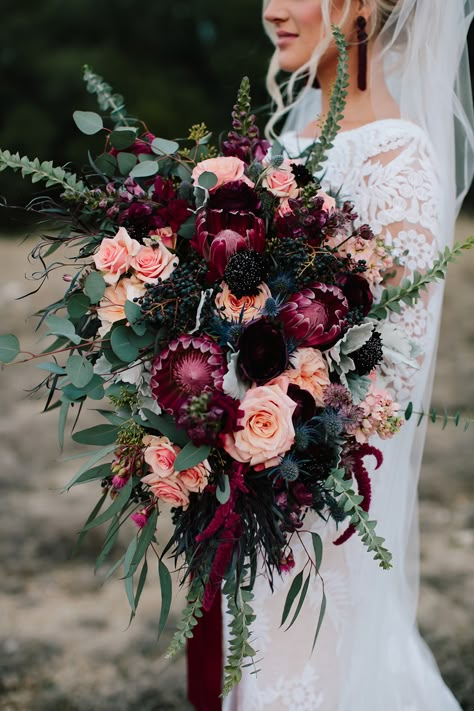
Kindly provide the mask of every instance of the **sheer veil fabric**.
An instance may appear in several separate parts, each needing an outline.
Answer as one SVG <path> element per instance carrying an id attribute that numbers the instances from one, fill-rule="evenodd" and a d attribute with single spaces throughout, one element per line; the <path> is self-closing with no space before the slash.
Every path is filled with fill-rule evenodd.
<path id="1" fill-rule="evenodd" d="M 385 457 L 381 470 L 373 473 L 374 495 L 371 513 L 395 558 L 392 571 L 382 571 L 355 537 L 341 547 L 332 546 L 336 531 L 316 517 L 307 517 L 305 528 L 319 531 L 325 546 L 322 574 L 328 599 L 326 616 L 313 655 L 311 649 L 322 593 L 321 588 L 312 590 L 295 625 L 286 633 L 279 626 L 285 597 L 292 580 L 291 574 L 278 581 L 273 595 L 262 574 L 256 584 L 254 642 L 261 655 L 258 674 L 246 669 L 241 683 L 223 703 L 224 711 L 369 711 L 459 711 L 459 705 L 443 683 L 434 660 L 415 627 L 419 575 L 418 552 L 417 486 L 425 432 L 410 420 L 395 439 L 378 443 Z M 401 110 L 398 117 L 384 115 L 384 106 L 373 105 L 377 121 L 338 135 L 321 177 L 324 188 L 342 188 L 342 194 L 356 201 L 360 222 L 368 222 L 392 246 L 407 275 L 428 268 L 439 250 L 452 244 L 455 218 L 472 178 L 474 163 L 474 122 L 465 36 L 474 12 L 474 0 L 399 0 L 396 13 L 389 19 L 378 37 L 369 77 L 373 97 L 377 101 L 377 82 L 384 81 Z M 392 318 L 421 349 L 417 369 L 394 357 L 384 372 L 386 382 L 403 405 L 412 400 L 416 408 L 429 407 L 442 302 L 442 286 L 435 286 L 416 307 L 406 307 Z M 295 156 L 312 141 L 297 134 L 319 114 L 319 92 L 309 88 L 291 111 L 280 140 L 290 156 Z M 299 543 L 294 548 L 297 573 L 303 566 L 307 556 Z"/>

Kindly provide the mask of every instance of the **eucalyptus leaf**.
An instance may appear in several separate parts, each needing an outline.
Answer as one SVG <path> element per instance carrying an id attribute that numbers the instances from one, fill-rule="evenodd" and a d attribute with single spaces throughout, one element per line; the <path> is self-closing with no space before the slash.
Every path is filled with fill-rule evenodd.
<path id="1" fill-rule="evenodd" d="M 226 473 L 221 480 L 224 487 L 218 486 L 216 492 L 216 497 L 220 504 L 226 504 L 229 500 L 231 494 L 229 477 Z"/>
<path id="2" fill-rule="evenodd" d="M 122 175 L 127 176 L 130 172 L 137 164 L 137 159 L 135 155 L 131 153 L 124 152 L 120 152 L 117 157 L 118 166 L 119 170 Z"/>
<path id="3" fill-rule="evenodd" d="M 67 373 L 64 368 L 53 362 L 47 362 L 41 363 L 36 365 L 37 368 L 56 375 L 63 376 Z"/>
<path id="4" fill-rule="evenodd" d="M 83 530 L 88 530 L 98 526 L 109 520 L 116 514 L 120 512 L 127 504 L 130 498 L 133 484 L 133 477 L 130 478 L 127 483 L 120 491 L 120 492 L 110 507 L 93 521 L 88 524 L 87 523 Z"/>
<path id="5" fill-rule="evenodd" d="M 74 320 L 78 320 L 88 312 L 90 308 L 91 302 L 89 298 L 86 294 L 82 293 L 75 293 L 69 297 L 67 305 L 67 309 L 69 317 Z"/>
<path id="6" fill-rule="evenodd" d="M 191 468 L 204 461 L 209 456 L 211 449 L 211 445 L 205 445 L 197 446 L 190 442 L 178 453 L 174 465 L 175 471 L 180 472 Z"/>
<path id="7" fill-rule="evenodd" d="M 0 362 L 6 363 L 10 363 L 16 358 L 20 351 L 20 347 L 18 339 L 14 334 L 5 334 L 0 336 Z"/>
<path id="8" fill-rule="evenodd" d="M 327 602 L 326 595 L 323 589 L 323 594 L 320 611 L 317 627 L 312 647 L 313 652 L 319 635 L 322 624 L 325 614 Z"/>
<path id="9" fill-rule="evenodd" d="M 282 615 L 281 626 L 286 622 L 292 606 L 295 600 L 301 589 L 303 582 L 303 571 L 301 571 L 294 578 L 289 590 L 285 601 L 283 613 Z"/>
<path id="10" fill-rule="evenodd" d="M 195 215 L 193 215 L 185 221 L 181 226 L 178 231 L 178 235 L 186 239 L 191 240 L 195 234 L 196 228 L 196 219 Z"/>
<path id="11" fill-rule="evenodd" d="M 84 389 L 86 394 L 90 399 L 98 401 L 103 399 L 105 395 L 104 383 L 105 383 L 104 379 L 95 373 L 90 381 Z"/>
<path id="12" fill-rule="evenodd" d="M 61 402 L 60 410 L 58 420 L 58 439 L 60 448 L 62 451 L 64 444 L 64 435 L 68 412 L 71 403 L 64 399 Z"/>
<path id="13" fill-rule="evenodd" d="M 159 170 L 159 166 L 157 161 L 151 160 L 146 160 L 137 164 L 130 172 L 130 177 L 135 178 L 140 178 L 149 177 L 153 176 L 157 174 Z"/>
<path id="14" fill-rule="evenodd" d="M 214 188 L 218 184 L 218 180 L 217 176 L 213 173 L 209 171 L 205 171 L 199 176 L 198 183 L 199 186 L 207 190 Z"/>
<path id="15" fill-rule="evenodd" d="M 141 321 L 143 315 L 141 310 L 138 304 L 134 302 L 127 300 L 125 303 L 124 308 L 126 317 L 130 325 L 133 330 L 138 336 L 142 336 L 146 333 L 147 329 L 146 324 Z"/>
<path id="16" fill-rule="evenodd" d="M 109 178 L 113 177 L 116 171 L 117 167 L 117 160 L 114 156 L 109 153 L 103 153 L 95 158 L 94 164 L 95 168 Z"/>
<path id="17" fill-rule="evenodd" d="M 109 454 L 115 450 L 116 446 L 117 445 L 113 444 L 102 448 L 94 453 L 89 459 L 78 471 L 71 479 L 65 487 L 65 491 L 70 490 L 77 482 L 84 473 L 90 469 Z"/>
<path id="18" fill-rule="evenodd" d="M 94 374 L 92 364 L 88 361 L 86 357 L 79 355 L 73 355 L 68 358 L 65 368 L 67 374 L 74 386 L 80 389 L 85 388 L 92 379 Z"/>
<path id="19" fill-rule="evenodd" d="M 113 328 L 111 335 L 111 347 L 116 356 L 125 363 L 130 363 L 136 360 L 139 354 L 139 348 L 131 343 L 131 335 L 133 335 L 133 331 L 129 328 L 123 325 Z"/>
<path id="20" fill-rule="evenodd" d="M 94 112 L 86 111 L 75 111 L 73 114 L 73 120 L 81 132 L 87 135 L 92 135 L 97 133 L 103 129 L 103 121 L 100 115 Z"/>
<path id="21" fill-rule="evenodd" d="M 315 532 L 311 532 L 312 538 L 313 547 L 315 554 L 315 559 L 316 569 L 319 571 L 322 562 L 323 550 L 323 543 L 320 535 Z"/>
<path id="22" fill-rule="evenodd" d="M 164 414 L 158 415 L 150 410 L 145 408 L 144 407 L 143 413 L 151 428 L 155 429 L 162 435 L 168 437 L 176 446 L 185 447 L 190 442 L 189 438 L 185 431 L 177 427 L 175 421 L 171 415 Z"/>
<path id="23" fill-rule="evenodd" d="M 89 298 L 92 304 L 97 304 L 102 299 L 107 285 L 102 275 L 97 272 L 92 271 L 87 277 L 85 281 L 84 290 L 85 293 Z"/>
<path id="24" fill-rule="evenodd" d="M 78 346 L 82 338 L 76 334 L 74 324 L 68 319 L 52 314 L 47 317 L 45 321 L 47 327 L 52 335 L 60 336 L 66 338 Z"/>
<path id="25" fill-rule="evenodd" d="M 298 617 L 307 594 L 310 582 L 311 574 L 309 573 L 304 583 L 299 599 L 295 612 L 291 621 L 285 631 L 291 628 L 294 623 Z"/>
<path id="26" fill-rule="evenodd" d="M 178 142 L 160 138 L 155 138 L 152 143 L 151 146 L 153 152 L 158 155 L 172 155 L 176 153 L 179 149 L 179 144 Z"/>
<path id="27" fill-rule="evenodd" d="M 139 535 L 136 550 L 128 574 L 134 574 L 144 556 L 146 555 L 149 545 L 153 541 L 155 534 L 158 515 L 158 511 L 155 507 Z"/>
<path id="28" fill-rule="evenodd" d="M 129 545 L 125 554 L 124 562 L 125 584 L 125 588 L 128 600 L 133 614 L 136 612 L 135 600 L 133 590 L 133 574 L 136 569 L 134 569 L 132 574 L 129 573 L 131 563 L 137 547 L 137 538 L 133 538 Z"/>
<path id="29" fill-rule="evenodd" d="M 110 463 L 105 464 L 97 465 L 89 469 L 82 474 L 76 481 L 76 485 L 78 485 L 92 481 L 101 480 L 110 475 L 111 469 Z"/>
<path id="30" fill-rule="evenodd" d="M 116 149 L 120 151 L 125 150 L 130 147 L 135 143 L 136 137 L 136 130 L 132 128 L 128 127 L 119 127 L 114 130 L 110 135 L 109 139 L 112 146 Z"/>

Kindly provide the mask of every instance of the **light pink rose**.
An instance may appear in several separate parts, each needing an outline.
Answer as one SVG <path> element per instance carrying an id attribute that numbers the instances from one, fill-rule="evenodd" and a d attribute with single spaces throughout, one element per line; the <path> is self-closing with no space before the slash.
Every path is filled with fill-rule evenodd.
<path id="1" fill-rule="evenodd" d="M 275 196 L 286 199 L 291 198 L 296 198 L 300 192 L 294 175 L 291 168 L 291 162 L 286 159 L 278 168 L 270 166 L 265 172 L 262 182 L 262 185 L 270 191 Z"/>
<path id="2" fill-rule="evenodd" d="M 260 284 L 259 289 L 259 293 L 255 296 L 245 296 L 239 299 L 230 290 L 227 284 L 224 281 L 221 285 L 222 291 L 217 294 L 215 301 L 217 307 L 223 315 L 232 320 L 240 320 L 242 313 L 242 321 L 244 323 L 261 316 L 261 310 L 265 305 L 267 299 L 271 297 L 271 292 L 268 286 L 264 283 Z"/>
<path id="3" fill-rule="evenodd" d="M 162 436 L 159 437 L 150 435 L 146 435 L 143 439 L 143 445 L 145 446 L 144 459 L 151 469 L 152 473 L 142 478 L 142 482 L 152 486 L 158 478 L 165 478 L 175 474 L 174 466 L 177 455 L 181 449 L 178 446 L 174 445 L 168 437 Z"/>
<path id="4" fill-rule="evenodd" d="M 307 347 L 309 348 L 300 348 L 291 356 L 291 362 L 294 367 L 290 367 L 285 373 L 292 383 L 309 392 L 313 397 L 318 406 L 323 407 L 324 403 L 323 393 L 325 389 L 330 383 L 328 367 L 327 363 L 319 350 Z"/>
<path id="5" fill-rule="evenodd" d="M 190 492 L 201 493 L 207 485 L 210 473 L 211 473 L 210 466 L 207 460 L 205 460 L 194 467 L 180 472 L 178 474 L 178 479 L 185 489 Z"/>
<path id="6" fill-rule="evenodd" d="M 173 232 L 172 228 L 168 226 L 168 227 L 161 228 L 154 230 L 149 233 L 149 237 L 155 240 L 160 242 L 169 249 L 175 249 L 177 241 L 177 234 Z"/>
<path id="7" fill-rule="evenodd" d="M 98 251 L 93 258 L 96 268 L 101 272 L 104 279 L 108 284 L 116 284 L 120 277 L 128 271 L 133 256 L 136 255 L 140 248 L 140 243 L 136 240 L 132 239 L 125 228 L 121 226 L 114 238 L 104 238 L 102 241 Z"/>
<path id="8" fill-rule="evenodd" d="M 176 476 L 172 476 L 164 479 L 158 479 L 150 487 L 154 495 L 161 500 L 175 507 L 183 507 L 185 510 L 189 505 L 189 496 L 187 490 L 182 485 Z"/>
<path id="9" fill-rule="evenodd" d="M 104 336 L 110 329 L 112 324 L 126 317 L 124 307 L 126 300 L 131 301 L 144 295 L 145 291 L 144 283 L 134 278 L 122 278 L 116 285 L 112 285 L 106 288 L 103 297 L 100 302 L 97 313 L 102 325 L 99 331 L 99 335 Z"/>
<path id="10" fill-rule="evenodd" d="M 324 202 L 323 207 L 324 210 L 330 211 L 334 209 L 336 205 L 336 200 L 322 190 L 318 190 L 317 197 L 323 198 Z"/>
<path id="11" fill-rule="evenodd" d="M 152 246 L 142 246 L 136 255 L 132 258 L 130 266 L 134 271 L 135 276 L 140 280 L 149 284 L 157 284 L 159 279 L 166 280 L 171 274 L 179 263 L 179 258 L 171 253 L 163 243 L 160 242 Z"/>
<path id="12" fill-rule="evenodd" d="M 237 423 L 244 428 L 237 432 L 223 436 L 224 448 L 233 459 L 240 462 L 247 462 L 258 470 L 277 465 L 284 454 L 290 449 L 294 442 L 295 434 L 292 417 L 297 404 L 285 394 L 289 380 L 282 378 L 278 383 L 256 387 L 248 390 L 239 407 L 244 413 Z"/>
<path id="13" fill-rule="evenodd" d="M 245 163 L 237 157 L 220 157 L 207 159 L 197 164 L 193 170 L 192 175 L 192 180 L 198 185 L 199 178 L 203 173 L 208 172 L 213 173 L 217 178 L 217 184 L 209 191 L 212 192 L 224 184 L 231 182 L 242 181 L 253 187 L 254 183 L 245 176 Z"/>

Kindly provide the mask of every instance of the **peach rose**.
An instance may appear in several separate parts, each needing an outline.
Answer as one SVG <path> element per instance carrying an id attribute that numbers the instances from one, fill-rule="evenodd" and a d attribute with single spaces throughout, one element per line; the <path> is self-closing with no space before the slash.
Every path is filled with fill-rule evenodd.
<path id="1" fill-rule="evenodd" d="M 132 258 L 130 266 L 134 271 L 136 277 L 143 282 L 151 284 L 157 284 L 160 277 L 163 280 L 167 279 L 175 269 L 179 262 L 179 258 L 171 253 L 163 243 L 160 242 L 153 246 L 142 246 L 136 255 Z"/>
<path id="2" fill-rule="evenodd" d="M 323 394 L 325 389 L 330 383 L 328 367 L 327 363 L 319 350 L 307 347 L 309 348 L 299 348 L 290 359 L 294 367 L 287 370 L 285 374 L 289 377 L 290 382 L 309 392 L 313 397 L 318 406 L 323 407 L 324 403 Z"/>
<path id="3" fill-rule="evenodd" d="M 278 168 L 274 167 L 269 167 L 266 171 L 261 184 L 270 191 L 274 195 L 281 198 L 296 198 L 299 193 L 299 189 L 297 185 L 296 180 L 291 168 L 291 164 L 289 160 L 285 160 Z"/>
<path id="4" fill-rule="evenodd" d="M 285 394 L 289 381 L 284 378 L 272 385 L 259 386 L 251 389 L 247 392 L 239 407 L 244 413 L 237 423 L 244 428 L 232 434 L 223 435 L 224 448 L 232 458 L 240 462 L 247 462 L 258 470 L 277 465 L 284 454 L 290 449 L 294 442 L 295 434 L 292 417 L 297 404 Z"/>
<path id="5" fill-rule="evenodd" d="M 149 233 L 149 237 L 154 240 L 160 242 L 169 249 L 175 249 L 177 242 L 177 234 L 173 232 L 172 228 L 168 226 L 168 227 L 161 228 L 154 230 Z"/>
<path id="6" fill-rule="evenodd" d="M 145 292 L 144 284 L 135 278 L 122 278 L 116 285 L 112 285 L 106 288 L 97 310 L 98 317 L 101 321 L 102 325 L 98 332 L 103 337 L 110 329 L 112 324 L 126 317 L 124 307 L 126 301 L 133 301 L 133 299 L 141 297 Z"/>
<path id="7" fill-rule="evenodd" d="M 114 238 L 107 238 L 103 239 L 98 251 L 93 258 L 96 268 L 101 272 L 104 279 L 108 284 L 116 284 L 120 277 L 127 272 L 130 267 L 132 257 L 136 255 L 140 248 L 140 243 L 136 240 L 132 239 L 125 228 L 121 226 Z"/>
<path id="8" fill-rule="evenodd" d="M 322 190 L 321 190 L 317 192 L 317 197 L 323 198 L 324 202 L 323 207 L 324 210 L 330 211 L 334 209 L 336 205 L 336 200 Z"/>
<path id="9" fill-rule="evenodd" d="M 203 173 L 208 172 L 213 173 L 217 178 L 217 184 L 209 191 L 212 192 L 224 184 L 231 182 L 242 181 L 253 187 L 254 183 L 249 180 L 245 175 L 245 163 L 237 157 L 221 157 L 206 159 L 197 164 L 193 170 L 192 175 L 192 180 L 198 185 L 199 178 Z"/>
<path id="10" fill-rule="evenodd" d="M 189 495 L 175 475 L 164 479 L 159 479 L 150 487 L 154 495 L 161 500 L 175 507 L 183 507 L 185 510 L 189 505 Z"/>
<path id="11" fill-rule="evenodd" d="M 151 469 L 152 473 L 141 478 L 143 482 L 152 486 L 160 478 L 166 478 L 175 474 L 174 465 L 177 455 L 181 449 L 178 446 L 174 445 L 168 437 L 162 436 L 159 437 L 150 435 L 146 435 L 143 439 L 143 445 L 146 447 L 144 455 L 144 459 Z"/>
<path id="12" fill-rule="evenodd" d="M 187 491 L 198 493 L 201 493 L 207 485 L 209 476 L 211 472 L 209 462 L 206 460 L 191 468 L 180 472 L 177 475 L 179 481 L 184 487 Z"/>
<path id="13" fill-rule="evenodd" d="M 223 315 L 232 320 L 240 320 L 241 317 L 243 323 L 247 322 L 261 315 L 261 310 L 265 306 L 266 300 L 272 296 L 269 287 L 264 283 L 260 284 L 259 289 L 259 293 L 255 296 L 245 296 L 239 299 L 231 292 L 227 284 L 224 281 L 221 285 L 222 291 L 217 294 L 215 301 L 217 307 Z"/>

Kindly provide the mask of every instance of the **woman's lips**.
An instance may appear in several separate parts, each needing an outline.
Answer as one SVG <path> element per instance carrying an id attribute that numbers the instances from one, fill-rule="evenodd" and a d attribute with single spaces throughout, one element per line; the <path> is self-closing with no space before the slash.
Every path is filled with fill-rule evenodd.
<path id="1" fill-rule="evenodd" d="M 276 43 L 279 48 L 283 48 L 287 46 L 290 42 L 299 36 L 296 34 L 288 33 L 284 32 L 280 32 L 278 33 L 277 34 L 277 39 Z"/>

